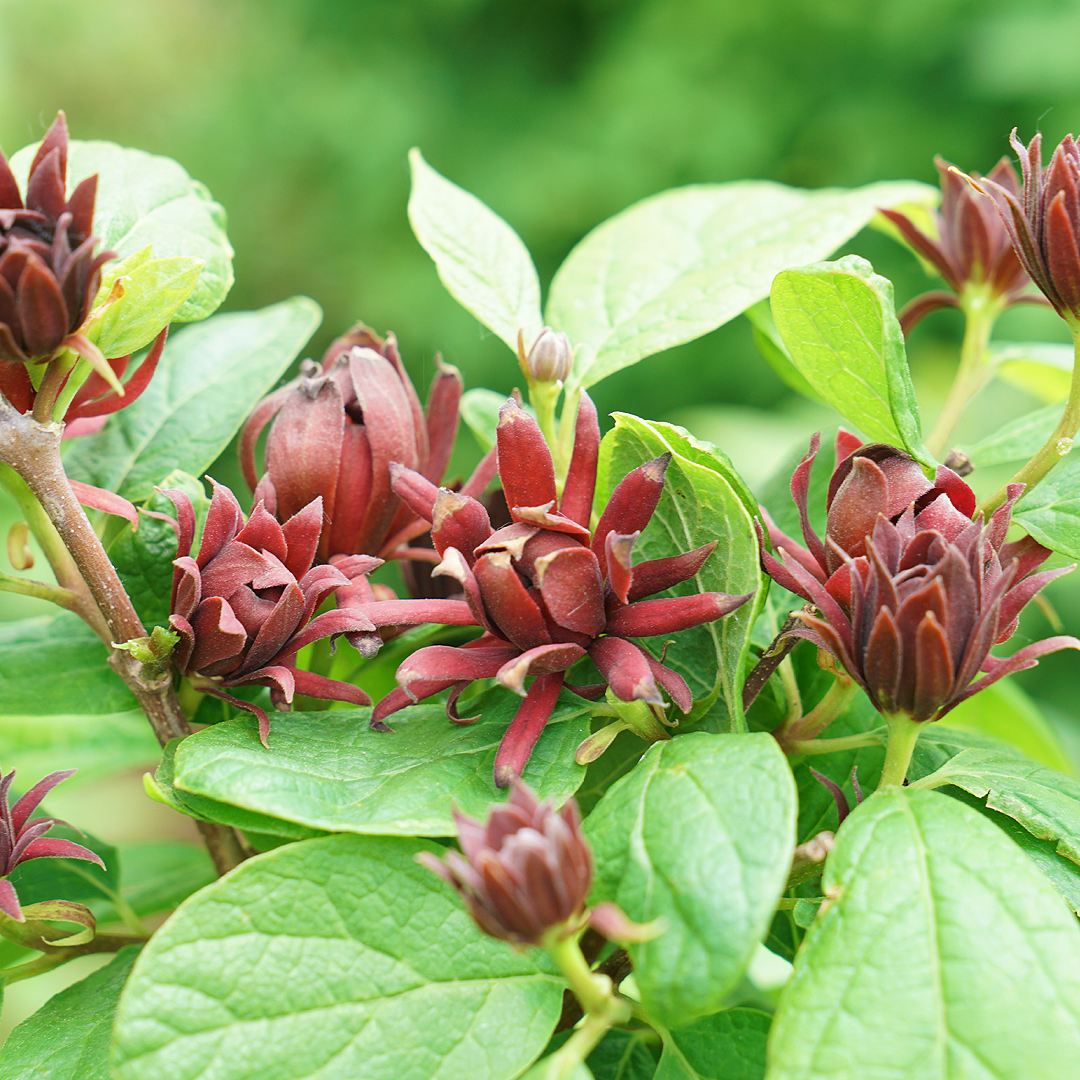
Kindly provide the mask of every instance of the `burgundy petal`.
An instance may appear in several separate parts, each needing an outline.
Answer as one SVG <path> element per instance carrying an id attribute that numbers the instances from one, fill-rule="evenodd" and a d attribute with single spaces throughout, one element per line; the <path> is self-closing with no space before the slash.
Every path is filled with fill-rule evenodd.
<path id="1" fill-rule="evenodd" d="M 650 636 L 670 633 L 716 620 L 730 613 L 749 600 L 752 594 L 733 596 L 711 591 L 682 597 L 643 600 L 617 610 L 608 617 L 607 628 L 609 633 L 631 637 Z"/>
<path id="2" fill-rule="evenodd" d="M 632 643 L 619 637 L 605 636 L 596 641 L 588 650 L 589 655 L 607 681 L 616 697 L 624 701 L 642 700 L 652 704 L 663 705 L 663 699 L 658 690 L 650 663 L 642 651 Z"/>
<path id="3" fill-rule="evenodd" d="M 564 671 L 586 655 L 585 649 L 575 644 L 552 644 L 540 646 L 524 652 L 503 664 L 496 675 L 499 682 L 521 696 L 526 696 L 524 679 L 530 676 L 540 676 Z"/>
<path id="4" fill-rule="evenodd" d="M 510 724 L 500 743 L 496 756 L 494 770 L 496 787 L 506 788 L 514 777 L 520 776 L 554 708 L 565 677 L 561 671 L 537 677 Z"/>
<path id="5" fill-rule="evenodd" d="M 572 456 L 559 506 L 561 513 L 585 527 L 589 527 L 593 503 L 600 437 L 596 407 L 587 393 L 581 392 L 575 426 L 575 442 Z"/>
<path id="6" fill-rule="evenodd" d="M 535 581 L 548 612 L 558 625 L 592 637 L 598 636 L 603 630 L 606 622 L 603 598 L 603 585 L 596 558 L 587 547 L 571 547 L 555 551 L 537 560 Z"/>
<path id="7" fill-rule="evenodd" d="M 496 435 L 499 459 L 499 473 L 508 505 L 513 513 L 515 506 L 534 507 L 549 503 L 554 504 L 557 498 L 554 469 L 549 448 L 536 422 L 511 398 L 501 407 Z"/>
<path id="8" fill-rule="evenodd" d="M 651 519 L 663 492 L 664 476 L 671 459 L 671 453 L 666 453 L 630 472 L 614 490 L 601 516 L 592 541 L 592 549 L 600 565 L 601 574 L 606 576 L 606 561 L 605 546 L 608 533 L 614 531 L 624 534 L 643 531 Z"/>
<path id="9" fill-rule="evenodd" d="M 672 587 L 694 576 L 701 568 L 715 549 L 719 542 L 715 541 L 683 554 L 639 563 L 633 567 L 633 580 L 626 599 L 631 603 Z"/>

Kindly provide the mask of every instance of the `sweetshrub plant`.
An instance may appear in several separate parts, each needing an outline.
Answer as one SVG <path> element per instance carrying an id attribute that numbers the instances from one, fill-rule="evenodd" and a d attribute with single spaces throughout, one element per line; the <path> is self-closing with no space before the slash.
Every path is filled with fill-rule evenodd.
<path id="1" fill-rule="evenodd" d="M 1021 610 L 1080 553 L 1080 475 L 1069 452 L 1080 425 L 1080 380 L 1064 402 L 955 448 L 952 430 L 973 396 L 995 373 L 994 320 L 1008 305 L 1045 298 L 1078 336 L 1078 152 L 1068 139 L 1043 170 L 1038 139 L 1022 149 L 1023 187 L 1007 163 L 968 178 L 940 163 L 944 196 L 915 181 L 806 192 L 766 182 L 699 185 L 656 194 L 597 227 L 552 278 L 545 307 L 530 253 L 509 225 L 414 154 L 409 219 L 450 293 L 507 345 L 528 393 L 505 400 L 442 363 L 423 408 L 395 340 L 358 324 L 276 390 L 320 322 L 317 304 L 300 296 L 258 311 L 214 315 L 232 280 L 222 209 L 176 163 L 105 143 L 71 143 L 61 116 L 41 144 L 0 160 L 0 479 L 20 510 L 0 587 L 64 609 L 0 628 L 3 721 L 5 765 L 60 767 L 18 798 L 9 772 L 0 786 L 0 981 L 13 984 L 91 953 L 116 955 L 17 1027 L 0 1054 L 4 1078 L 451 1080 L 671 1080 L 1058 1079 L 1075 1074 L 1080 1055 L 1080 787 L 1063 754 L 1030 757 L 1008 725 L 1029 723 L 1020 692 L 1001 680 L 1053 650 L 1080 650 L 1077 638 L 1017 639 Z M 768 364 L 846 423 L 760 491 L 761 505 L 720 449 L 673 425 L 619 413 L 605 436 L 587 388 L 646 357 L 699 336 L 746 312 Z M 29 816 L 74 766 L 99 776 L 146 760 L 156 736 L 161 758 L 146 793 L 197 822 L 206 851 L 173 842 L 119 850 L 60 821 Z M 959 307 L 967 328 L 953 391 L 925 444 L 901 330 L 941 307 Z M 896 317 L 890 284 L 854 255 L 824 262 L 871 220 L 886 221 L 945 281 Z M 461 416 L 487 453 L 467 482 L 445 477 Z M 204 477 L 236 435 L 250 496 Z M 768 958 L 791 967 L 781 989 L 761 975 Z M 53 574 L 32 577 L 31 534 Z"/>

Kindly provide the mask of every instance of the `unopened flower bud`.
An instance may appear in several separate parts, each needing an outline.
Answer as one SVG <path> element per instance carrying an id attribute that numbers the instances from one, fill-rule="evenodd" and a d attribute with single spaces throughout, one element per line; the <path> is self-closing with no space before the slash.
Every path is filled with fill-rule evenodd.
<path id="1" fill-rule="evenodd" d="M 573 364 L 573 350 L 566 333 L 557 333 L 549 328 L 545 327 L 535 341 L 521 364 L 526 377 L 536 382 L 547 383 L 559 381 L 564 382 L 570 375 Z"/>

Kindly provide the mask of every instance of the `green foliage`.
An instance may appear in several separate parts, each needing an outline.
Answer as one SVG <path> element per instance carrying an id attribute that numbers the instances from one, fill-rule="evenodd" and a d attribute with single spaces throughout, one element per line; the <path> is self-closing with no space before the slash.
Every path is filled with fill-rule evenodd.
<path id="1" fill-rule="evenodd" d="M 109 1045 L 118 999 L 139 952 L 136 946 L 127 946 L 105 966 L 51 998 L 43 1007 L 14 1030 L 0 1052 L 0 1070 L 6 1080 L 110 1080 Z"/>
<path id="2" fill-rule="evenodd" d="M 495 751 L 521 699 L 500 688 L 467 703 L 482 713 L 481 719 L 466 727 L 450 723 L 441 705 L 415 706 L 394 716 L 394 734 L 370 730 L 368 709 L 346 709 L 272 716 L 269 751 L 260 745 L 254 722 L 246 718 L 216 725 L 184 741 L 177 750 L 173 782 L 185 802 L 190 794 L 315 829 L 386 835 L 454 836 L 453 808 L 481 818 L 496 795 L 492 775 Z M 566 692 L 560 700 L 524 772 L 524 779 L 540 793 L 562 802 L 576 790 L 586 771 L 574 762 L 575 749 L 588 734 L 590 705 Z"/>
<path id="3" fill-rule="evenodd" d="M 1013 516 L 1014 522 L 1024 528 L 1042 544 L 1072 559 L 1080 559 L 1080 456 L 1069 454 L 1032 490 L 1019 500 Z"/>
<path id="4" fill-rule="evenodd" d="M 921 441 L 919 415 L 906 358 L 903 336 L 893 310 L 892 283 L 875 274 L 867 261 L 855 256 L 777 274 L 771 296 L 772 315 L 793 364 L 819 396 L 864 433 L 868 440 L 901 446 L 925 464 L 931 460 Z"/>
<path id="5" fill-rule="evenodd" d="M 174 468 L 200 476 L 221 453 L 257 403 L 299 353 L 319 323 L 322 314 L 316 304 L 303 296 L 258 311 L 219 315 L 200 324 L 185 328 L 170 338 L 150 386 L 134 404 L 118 413 L 101 432 L 79 441 L 78 451 L 69 453 L 66 462 L 70 477 L 115 491 L 136 502 L 150 498 L 154 484 Z"/>
<path id="6" fill-rule="evenodd" d="M 762 1080 L 765 1076 L 765 1060 L 766 1040 L 771 1018 L 765 1013 L 740 1007 L 697 1020 L 694 1024 L 675 1031 L 666 1041 L 654 1080 Z"/>
<path id="7" fill-rule="evenodd" d="M 288 845 L 253 859 L 187 901 L 144 950 L 120 1002 L 112 1061 L 118 1080 L 194 1080 L 211 1068 L 223 1080 L 239 1080 L 270 1071 L 282 1080 L 320 1075 L 329 1080 L 400 1080 L 404 1077 L 474 1080 L 511 1080 L 543 1049 L 558 1018 L 563 988 L 543 954 L 517 954 L 479 933 L 451 889 L 413 859 L 433 844 L 398 838 L 339 836 Z"/>
<path id="8" fill-rule="evenodd" d="M 668 1026 L 684 1025 L 719 1008 L 741 977 L 766 929 L 787 877 L 794 845 L 795 793 L 787 763 L 774 740 L 766 735 L 713 735 L 697 731 L 651 747 L 635 770 L 612 786 L 585 822 L 596 864 L 594 900 L 614 901 L 635 922 L 663 918 L 668 928 L 654 940 L 628 947 L 645 1009 Z"/>
<path id="9" fill-rule="evenodd" d="M 1080 1050 L 1080 929 L 1055 892 L 1011 841 L 973 810 L 938 793 L 892 789 L 872 796 L 844 822 L 822 882 L 828 901 L 809 932 L 779 1005 L 770 1039 L 770 1080 L 858 1080 L 880 1071 L 945 1080 L 992 1075 L 1003 1080 L 1053 1080 L 1068 1073 Z M 978 992 L 972 992 L 971 972 L 978 972 Z"/>

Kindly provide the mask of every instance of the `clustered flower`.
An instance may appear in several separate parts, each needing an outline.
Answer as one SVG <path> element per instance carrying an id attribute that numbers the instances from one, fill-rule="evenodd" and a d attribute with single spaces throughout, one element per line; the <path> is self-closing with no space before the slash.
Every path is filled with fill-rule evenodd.
<path id="1" fill-rule="evenodd" d="M 762 565 L 774 581 L 815 605 L 818 614 L 798 613 L 805 627 L 791 631 L 832 654 L 885 716 L 904 714 L 919 722 L 938 719 L 964 700 L 1008 674 L 1034 666 L 1040 656 L 1065 648 L 1080 648 L 1079 640 L 1062 635 L 1028 645 L 1005 660 L 989 655 L 992 645 L 1006 641 L 1015 631 L 1020 611 L 1046 583 L 1072 568 L 1033 573 L 1051 552 L 1030 538 L 1006 544 L 1012 509 L 1024 486 L 1011 484 L 1006 502 L 984 523 L 973 492 L 955 472 L 940 465 L 931 483 L 914 460 L 896 448 L 882 444 L 866 445 L 842 430 L 837 440 L 836 465 L 828 489 L 826 534 L 824 543 L 810 525 L 808 502 L 810 472 L 820 444 L 817 435 L 795 473 L 790 488 L 800 516 L 805 547 L 769 523 L 770 540 L 780 559 L 769 553 L 762 538 Z"/>
<path id="2" fill-rule="evenodd" d="M 87 861 L 105 867 L 99 856 L 85 847 L 71 841 L 46 835 L 55 824 L 64 824 L 53 818 L 34 818 L 30 816 L 52 789 L 77 770 L 55 771 L 37 783 L 12 806 L 10 802 L 10 790 L 16 774 L 14 769 L 0 779 L 0 911 L 22 923 L 25 919 L 14 885 L 6 878 L 22 863 L 36 858 L 66 858 Z"/>

